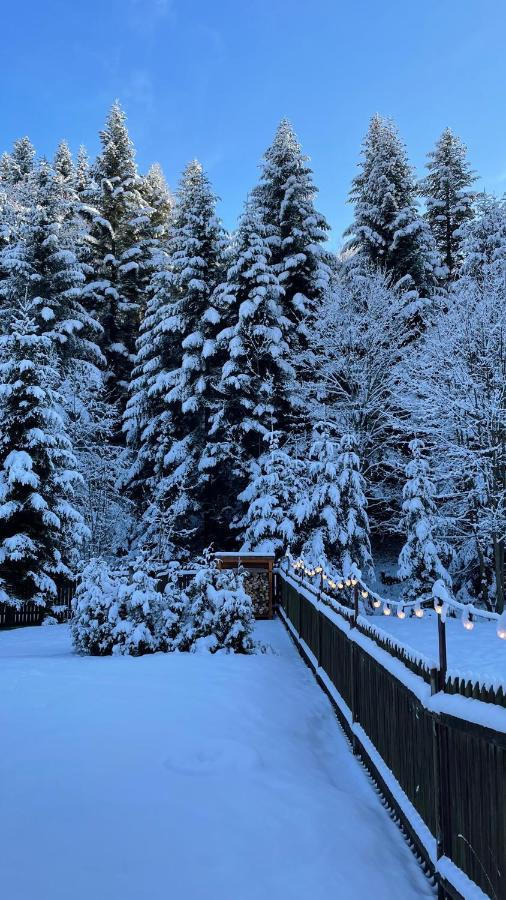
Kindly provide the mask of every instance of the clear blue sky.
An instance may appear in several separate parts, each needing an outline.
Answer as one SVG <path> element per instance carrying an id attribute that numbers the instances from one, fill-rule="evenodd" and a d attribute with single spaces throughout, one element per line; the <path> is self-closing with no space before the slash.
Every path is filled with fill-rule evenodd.
<path id="1" fill-rule="evenodd" d="M 506 3 L 502 0 L 262 0 L 26 0 L 2 5 L 1 149 L 8 148 L 15 138 L 28 133 L 40 153 L 51 155 L 59 138 L 66 137 L 74 151 L 84 142 L 93 156 L 98 149 L 98 133 L 111 102 L 118 96 L 126 110 L 141 169 L 159 160 L 172 187 L 187 160 L 197 156 L 206 167 L 222 200 L 220 211 L 228 227 L 233 226 L 246 194 L 257 178 L 257 164 L 282 115 L 291 118 L 306 152 L 310 155 L 320 193 L 319 205 L 333 227 L 332 244 L 337 246 L 350 216 L 346 198 L 368 120 L 375 111 L 396 119 L 414 165 L 421 171 L 426 153 L 447 124 L 467 142 L 472 163 L 484 178 L 480 185 L 500 194 L 506 187 L 506 51 Z"/>

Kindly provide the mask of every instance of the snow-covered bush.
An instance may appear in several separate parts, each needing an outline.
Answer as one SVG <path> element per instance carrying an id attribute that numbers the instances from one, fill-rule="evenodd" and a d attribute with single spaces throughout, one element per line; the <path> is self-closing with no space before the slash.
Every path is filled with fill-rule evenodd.
<path id="1" fill-rule="evenodd" d="M 188 599 L 187 617 L 181 633 L 179 644 L 180 649 L 194 651 L 206 648 L 211 652 L 226 650 L 238 653 L 248 653 L 253 651 L 254 645 L 251 637 L 254 621 L 252 602 L 251 598 L 244 590 L 242 572 L 235 570 L 220 570 L 215 560 L 206 555 L 204 563 L 199 569 L 186 592 Z"/>
<path id="2" fill-rule="evenodd" d="M 140 655 L 162 649 L 168 649 L 168 638 L 166 626 L 166 606 L 164 596 L 157 590 L 156 581 L 137 565 L 130 573 L 112 571 L 104 561 L 94 559 L 86 566 L 81 575 L 74 600 L 71 629 L 74 646 L 81 653 L 95 655 L 125 654 Z"/>
<path id="3" fill-rule="evenodd" d="M 118 577 L 113 574 L 104 560 L 92 559 L 81 573 L 73 602 L 73 614 L 70 625 L 74 648 L 80 653 L 94 655 L 107 655 L 111 653 L 114 645 L 113 632 L 117 617 L 116 599 L 118 588 Z"/>

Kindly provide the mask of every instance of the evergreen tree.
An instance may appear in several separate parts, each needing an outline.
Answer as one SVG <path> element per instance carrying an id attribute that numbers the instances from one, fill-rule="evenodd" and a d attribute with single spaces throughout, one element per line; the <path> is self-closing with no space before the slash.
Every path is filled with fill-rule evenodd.
<path id="1" fill-rule="evenodd" d="M 74 490 L 79 480 L 71 445 L 58 409 L 61 400 L 55 390 L 59 380 L 53 342 L 38 329 L 35 318 L 38 314 L 38 306 L 33 300 L 19 303 L 19 308 L 13 316 L 9 334 L 0 337 L 0 412 L 2 423 L 0 439 L 0 596 L 9 603 L 30 600 L 45 606 L 56 594 L 56 577 L 70 575 L 67 562 L 70 533 L 74 544 L 84 536 L 84 527 L 81 517 L 72 504 Z"/>
<path id="2" fill-rule="evenodd" d="M 359 444 L 356 435 L 349 433 L 342 436 L 338 449 L 337 464 L 337 486 L 340 498 L 339 519 L 338 551 L 340 555 L 340 568 L 344 575 L 349 574 L 353 565 L 357 565 L 366 578 L 373 568 L 371 551 L 364 478 L 362 474 L 359 453 Z"/>
<path id="3" fill-rule="evenodd" d="M 266 237 L 266 226 L 255 204 L 251 202 L 246 207 L 234 244 L 233 259 L 224 282 L 217 291 L 213 300 L 220 316 L 220 324 L 225 326 L 218 335 L 214 360 L 217 367 L 221 365 L 221 374 L 212 404 L 211 426 L 205 456 L 205 465 L 220 500 L 217 512 L 223 512 L 229 521 L 251 459 L 257 459 L 265 452 L 272 428 L 285 432 L 297 412 L 294 369 L 290 359 L 288 336 L 292 325 L 283 313 L 282 290 L 270 264 L 271 252 Z M 222 521 L 221 530 L 224 540 L 227 529 Z"/>
<path id="4" fill-rule="evenodd" d="M 66 140 L 62 140 L 59 144 L 56 151 L 53 162 L 53 168 L 56 174 L 65 182 L 72 182 L 75 177 L 75 170 L 71 152 Z"/>
<path id="5" fill-rule="evenodd" d="M 470 280 L 483 287 L 495 278 L 503 279 L 506 266 L 506 202 L 482 193 L 476 201 L 476 216 L 462 225 L 459 232 L 463 261 L 461 272 L 464 281 Z"/>
<path id="6" fill-rule="evenodd" d="M 458 274 L 462 261 L 461 238 L 459 229 L 473 217 L 473 206 L 474 194 L 468 189 L 477 178 L 470 167 L 466 157 L 467 150 L 462 141 L 447 127 L 439 139 L 434 150 L 429 154 L 428 173 L 421 186 L 427 208 L 425 216 L 432 230 L 440 256 L 446 268 L 446 277 L 452 281 Z"/>
<path id="7" fill-rule="evenodd" d="M 140 314 L 145 302 L 144 292 L 146 259 L 139 238 L 148 214 L 147 206 L 142 196 L 142 182 L 137 172 L 134 149 L 127 130 L 125 115 L 117 101 L 112 107 L 101 135 L 102 150 L 95 163 L 94 174 L 96 185 L 94 204 L 98 212 L 94 217 L 92 232 L 94 250 L 93 275 L 87 286 L 89 303 L 103 327 L 102 350 L 107 361 L 106 389 L 111 402 L 117 404 L 121 415 L 131 370 Z"/>
<path id="8" fill-rule="evenodd" d="M 269 263 L 277 277 L 283 290 L 283 314 L 294 324 L 299 342 L 304 345 L 307 339 L 307 326 L 328 287 L 331 273 L 331 258 L 324 246 L 329 228 L 325 218 L 316 209 L 314 203 L 317 192 L 308 163 L 308 158 L 303 154 L 291 124 L 284 118 L 279 126 L 272 144 L 265 154 L 260 184 L 254 189 L 253 197 L 264 219 L 267 240 L 272 253 Z M 292 344 L 296 343 L 294 334 Z"/>
<path id="9" fill-rule="evenodd" d="M 246 506 L 245 516 L 236 524 L 241 531 L 243 541 L 241 549 L 246 552 L 255 551 L 277 555 L 282 554 L 297 540 L 297 531 L 295 517 L 295 508 L 298 490 L 298 477 L 301 473 L 301 467 L 284 449 L 280 449 L 278 436 L 273 434 L 270 444 L 270 449 L 256 461 L 252 461 L 250 480 L 247 486 L 238 497 Z"/>
<path id="10" fill-rule="evenodd" d="M 85 202 L 90 196 L 92 188 L 92 180 L 88 152 L 84 146 L 80 146 L 76 160 L 74 174 L 74 183 L 76 192 L 81 201 Z"/>
<path id="11" fill-rule="evenodd" d="M 30 175 L 33 171 L 35 166 L 35 150 L 28 136 L 15 141 L 10 156 L 9 176 L 12 184 L 16 184 L 27 180 Z"/>
<path id="12" fill-rule="evenodd" d="M 341 498 L 338 483 L 339 474 L 338 459 L 339 440 L 334 433 L 335 429 L 330 423 L 319 422 L 315 426 L 308 454 L 308 485 L 295 507 L 295 515 L 299 528 L 306 537 L 301 554 L 311 568 L 319 565 L 327 571 L 340 566 L 340 512 Z"/>
<path id="13" fill-rule="evenodd" d="M 0 265 L 8 275 L 0 285 L 0 291 L 7 309 L 13 309 L 21 296 L 34 301 L 34 313 L 44 332 L 50 335 L 57 347 L 60 358 L 70 365 L 75 358 L 99 360 L 100 355 L 94 340 L 99 329 L 98 324 L 85 310 L 81 301 L 85 277 L 76 252 L 78 237 L 69 207 L 66 188 L 47 163 L 42 163 L 34 176 L 33 185 L 33 205 L 26 213 L 17 230 L 16 239 L 7 246 L 0 261 Z"/>
<path id="14" fill-rule="evenodd" d="M 213 292 L 222 275 L 222 260 L 225 242 L 224 232 L 215 212 L 216 199 L 200 164 L 195 161 L 188 165 L 182 177 L 166 257 L 152 277 L 149 299 L 137 346 L 136 363 L 124 425 L 130 446 L 135 448 L 136 458 L 130 477 L 159 510 L 155 515 L 149 502 L 151 521 L 168 520 L 173 536 L 184 536 L 191 546 L 202 547 L 208 529 L 205 521 L 206 493 L 213 494 L 202 462 L 206 446 L 214 370 L 211 364 L 220 317 L 212 303 Z"/>
<path id="15" fill-rule="evenodd" d="M 432 588 L 435 581 L 441 579 L 450 589 L 451 580 L 442 558 L 448 555 L 447 547 L 437 540 L 437 526 L 436 507 L 434 498 L 435 490 L 430 478 L 429 464 L 424 454 L 424 445 L 419 439 L 413 439 L 409 445 L 412 457 L 406 468 L 407 479 L 403 492 L 402 514 L 401 525 L 407 539 L 400 553 L 398 574 L 402 581 L 407 583 L 405 594 L 407 598 L 416 599 L 422 602 L 430 600 L 432 596 Z"/>
<path id="16" fill-rule="evenodd" d="M 351 257 L 351 265 L 380 268 L 390 275 L 395 285 L 402 280 L 407 290 L 411 285 L 422 298 L 430 296 L 434 290 L 439 269 L 439 260 L 434 241 L 427 223 L 419 213 L 416 204 L 417 190 L 414 175 L 407 158 L 406 151 L 395 126 L 391 121 L 376 115 L 372 118 L 363 146 L 359 173 L 354 177 L 349 199 L 354 205 L 354 223 L 346 230 L 349 237 L 345 250 Z"/>

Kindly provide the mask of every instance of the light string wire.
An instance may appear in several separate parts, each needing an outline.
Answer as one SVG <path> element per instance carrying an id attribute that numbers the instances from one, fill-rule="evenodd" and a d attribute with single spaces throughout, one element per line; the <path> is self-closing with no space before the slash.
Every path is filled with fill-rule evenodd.
<path id="1" fill-rule="evenodd" d="M 362 600 L 370 599 L 373 607 L 378 610 L 383 605 L 383 615 L 388 616 L 395 612 L 398 618 L 402 619 L 406 618 L 406 612 L 413 611 L 417 618 L 422 618 L 424 614 L 423 606 L 429 604 L 429 600 L 401 601 L 383 597 L 369 587 L 363 579 L 357 566 L 351 565 L 349 574 L 337 576 L 328 574 L 321 565 L 308 566 L 302 557 L 295 558 L 289 549 L 285 557 L 294 570 L 311 578 L 317 576 L 321 578 L 323 592 L 323 583 L 333 590 L 339 591 L 358 586 Z M 463 627 L 470 632 L 474 627 L 473 618 L 480 618 L 497 623 L 496 631 L 498 638 L 506 640 L 506 611 L 501 614 L 481 609 L 471 604 L 464 604 L 452 597 L 443 582 L 439 580 L 435 582 L 433 589 L 433 608 L 444 620 L 449 609 L 460 613 Z"/>

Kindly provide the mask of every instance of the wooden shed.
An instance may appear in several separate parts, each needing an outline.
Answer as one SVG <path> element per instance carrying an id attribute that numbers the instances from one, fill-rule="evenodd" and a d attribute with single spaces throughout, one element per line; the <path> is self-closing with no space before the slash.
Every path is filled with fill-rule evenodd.
<path id="1" fill-rule="evenodd" d="M 215 557 L 220 568 L 229 569 L 241 567 L 245 572 L 244 586 L 253 601 L 256 619 L 271 619 L 273 615 L 273 570 L 275 559 L 274 555 L 267 555 L 263 553 L 253 552 L 249 553 L 243 552 L 216 552 Z"/>

